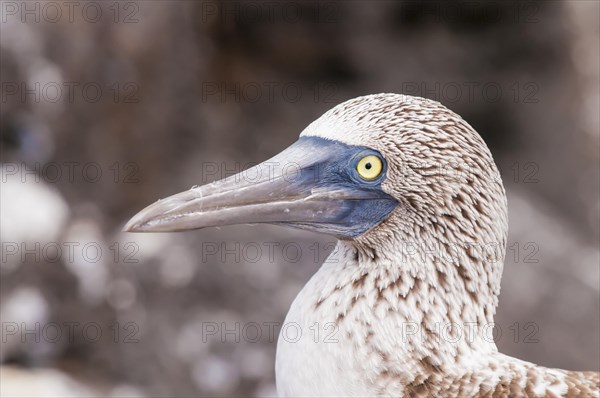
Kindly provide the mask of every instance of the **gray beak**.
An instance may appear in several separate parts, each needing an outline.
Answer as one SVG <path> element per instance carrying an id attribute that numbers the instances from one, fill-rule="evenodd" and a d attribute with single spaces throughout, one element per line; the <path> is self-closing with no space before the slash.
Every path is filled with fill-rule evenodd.
<path id="1" fill-rule="evenodd" d="M 347 166 L 348 160 L 347 155 L 339 152 L 340 143 L 330 142 L 325 145 L 312 139 L 306 138 L 300 140 L 273 158 L 234 176 L 180 193 L 158 201 L 136 214 L 123 229 L 129 232 L 160 232 L 179 231 L 226 225 L 256 223 L 286 224 L 298 228 L 314 230 L 340 236 L 354 236 L 364 229 L 364 225 L 350 225 L 362 221 L 355 213 L 362 201 L 378 201 L 393 208 L 389 197 L 376 189 L 362 189 L 344 179 L 342 173 Z"/>

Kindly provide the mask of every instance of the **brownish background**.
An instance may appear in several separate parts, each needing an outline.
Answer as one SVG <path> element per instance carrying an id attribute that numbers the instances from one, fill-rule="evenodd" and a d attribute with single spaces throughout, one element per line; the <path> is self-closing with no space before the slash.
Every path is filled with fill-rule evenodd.
<path id="1" fill-rule="evenodd" d="M 509 197 L 510 225 L 509 245 L 497 321 L 502 333 L 497 342 L 502 352 L 547 366 L 581 370 L 600 369 L 599 272 L 599 3 L 595 1 L 477 2 L 250 2 L 143 1 L 115 3 L 76 2 L 72 22 L 65 4 L 56 2 L 63 15 L 59 18 L 46 3 L 26 2 L 36 15 L 21 15 L 25 2 L 15 2 L 17 14 L 4 1 L 0 35 L 2 176 L 1 361 L 3 395 L 44 393 L 128 396 L 273 395 L 275 346 L 265 326 L 258 342 L 221 334 L 206 336 L 207 323 L 234 329 L 251 323 L 282 322 L 292 299 L 314 272 L 331 247 L 329 237 L 268 226 L 240 226 L 183 233 L 139 236 L 119 232 L 127 218 L 153 201 L 268 158 L 290 144 L 307 124 L 338 102 L 360 95 L 381 92 L 401 92 L 435 98 L 464 117 L 486 139 L 502 172 Z M 78 248 L 73 258 L 43 253 L 42 248 L 94 242 L 104 250 L 100 261 L 86 261 Z M 94 343 L 80 328 L 92 324 L 99 325 L 103 337 Z M 63 337 L 54 341 L 48 324 L 62 325 Z M 224 244 L 241 256 L 209 251 Z M 74 322 L 81 326 L 70 339 L 65 325 Z M 300 258 L 281 250 L 285 246 L 302 249 Z M 64 91 L 58 101 L 51 89 L 57 85 Z M 23 243 L 39 254 L 23 255 Z M 103 90 L 97 101 L 93 100 L 95 86 Z M 269 244 L 276 245 L 273 260 L 268 255 Z M 8 333 L 9 325 L 19 325 L 17 334 Z M 246 250 L 262 247 L 262 257 Z M 15 244 L 20 248 L 18 254 L 6 254 Z M 97 168 L 102 174 L 91 182 Z M 125 341 L 132 330 L 134 342 Z"/>

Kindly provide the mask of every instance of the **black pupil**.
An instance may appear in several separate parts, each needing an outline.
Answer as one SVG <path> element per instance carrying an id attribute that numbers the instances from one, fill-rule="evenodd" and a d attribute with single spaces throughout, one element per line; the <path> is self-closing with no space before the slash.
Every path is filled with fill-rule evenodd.
<path id="1" fill-rule="evenodd" d="M 372 166 L 371 163 L 367 163 L 365 166 L 365 167 L 367 170 L 371 169 Z"/>

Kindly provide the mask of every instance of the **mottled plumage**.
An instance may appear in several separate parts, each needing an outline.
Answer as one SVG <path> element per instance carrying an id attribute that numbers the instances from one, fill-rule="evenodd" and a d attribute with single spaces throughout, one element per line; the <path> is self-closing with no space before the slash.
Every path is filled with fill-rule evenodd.
<path id="1" fill-rule="evenodd" d="M 379 94 L 356 98 L 336 106 L 307 127 L 298 141 L 275 157 L 245 173 L 169 197 L 142 210 L 126 226 L 127 231 L 173 231 L 239 223 L 267 222 L 328 233 L 340 238 L 335 250 L 294 300 L 278 340 L 276 372 L 278 392 L 285 396 L 399 396 L 412 397 L 599 396 L 599 373 L 548 369 L 498 353 L 493 337 L 493 321 L 498 300 L 508 230 L 506 197 L 497 167 L 484 141 L 463 119 L 435 101 L 394 94 Z M 292 179 L 286 174 L 289 164 L 296 173 Z M 250 181 L 245 176 L 261 176 Z"/>
<path id="2" fill-rule="evenodd" d="M 460 117 L 435 101 L 394 94 L 378 94 L 353 99 L 333 108 L 305 129 L 301 136 L 315 136 L 376 149 L 387 159 L 389 170 L 382 188 L 401 203 L 386 220 L 355 240 L 340 240 L 335 251 L 299 294 L 292 305 L 285 323 L 297 323 L 306 333 L 317 325 L 323 332 L 334 324 L 333 343 L 309 338 L 294 342 L 280 337 L 277 355 L 277 382 L 279 394 L 291 396 L 328 395 L 442 396 L 525 396 L 538 397 L 561 396 L 598 396 L 599 376 L 594 372 L 574 372 L 545 368 L 498 353 L 490 328 L 498 301 L 507 235 L 507 205 L 503 186 L 489 150 L 478 134 Z"/>

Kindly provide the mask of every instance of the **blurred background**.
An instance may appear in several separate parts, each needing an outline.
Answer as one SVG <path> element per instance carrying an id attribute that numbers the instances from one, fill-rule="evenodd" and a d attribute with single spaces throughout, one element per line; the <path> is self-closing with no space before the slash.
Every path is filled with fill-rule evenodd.
<path id="1" fill-rule="evenodd" d="M 276 337 L 291 301 L 333 248 L 333 238 L 270 226 L 239 226 L 174 234 L 128 235 L 119 231 L 131 215 L 159 198 L 230 175 L 274 155 L 295 140 L 304 127 L 334 105 L 357 95 L 394 91 L 436 99 L 462 116 L 485 138 L 501 170 L 509 199 L 510 233 L 499 308 L 497 345 L 502 352 L 543 365 L 578 370 L 600 370 L 599 240 L 600 236 L 599 3 L 595 1 L 441 2 L 432 1 L 218 2 L 209 1 L 71 2 L 2 1 L 1 6 L 0 52 L 1 82 L 1 230 L 2 250 L 0 303 L 2 327 L 0 362 L 2 395 L 102 396 L 273 396 Z"/>

